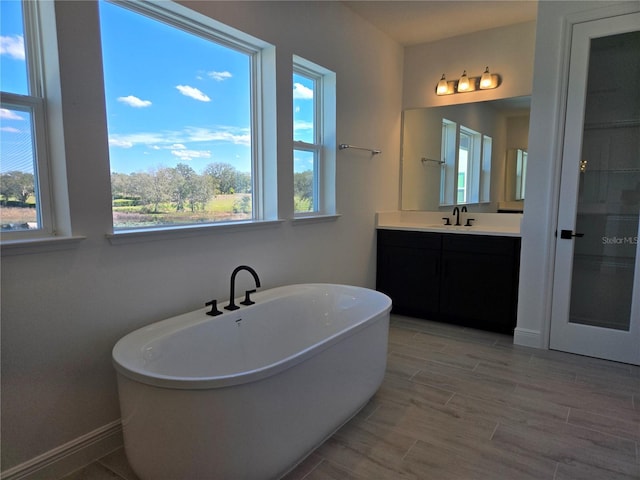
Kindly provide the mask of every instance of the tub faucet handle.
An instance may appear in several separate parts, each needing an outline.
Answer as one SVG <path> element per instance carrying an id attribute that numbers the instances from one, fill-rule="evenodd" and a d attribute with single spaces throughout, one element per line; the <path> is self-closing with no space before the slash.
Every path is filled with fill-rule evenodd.
<path id="1" fill-rule="evenodd" d="M 205 313 L 208 315 L 213 316 L 221 315 L 223 312 L 218 310 L 217 307 L 217 300 L 214 299 L 206 303 L 205 306 L 211 306 L 211 310 Z"/>
<path id="2" fill-rule="evenodd" d="M 245 291 L 245 299 L 239 303 L 242 305 L 247 305 L 245 306 L 251 305 L 256 303 L 250 299 L 250 294 L 255 293 L 256 291 L 256 289 L 252 289 L 254 290 L 249 290 Z"/>

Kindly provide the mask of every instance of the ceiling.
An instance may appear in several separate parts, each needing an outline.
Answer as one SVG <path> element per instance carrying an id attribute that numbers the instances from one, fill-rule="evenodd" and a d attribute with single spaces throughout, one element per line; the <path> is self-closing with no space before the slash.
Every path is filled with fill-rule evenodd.
<path id="1" fill-rule="evenodd" d="M 494 28 L 536 20 L 537 15 L 537 0 L 500 0 L 496 1 L 474 0 L 416 0 L 412 1 L 398 0 L 380 0 L 376 1 L 343 1 L 344 4 L 404 46 L 430 42 L 447 38 Z"/>

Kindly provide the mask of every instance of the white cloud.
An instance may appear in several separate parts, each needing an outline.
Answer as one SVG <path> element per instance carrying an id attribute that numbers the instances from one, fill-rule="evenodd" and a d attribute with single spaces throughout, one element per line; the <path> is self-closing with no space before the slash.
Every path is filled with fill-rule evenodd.
<path id="1" fill-rule="evenodd" d="M 226 127 L 221 127 L 215 130 L 199 127 L 189 127 L 184 130 L 188 135 L 187 140 L 196 142 L 201 141 L 216 141 L 229 142 L 235 144 L 246 145 L 250 145 L 250 134 L 248 129 L 237 129 Z"/>
<path id="2" fill-rule="evenodd" d="M 250 145 L 250 129 L 224 126 L 220 126 L 216 128 L 192 127 L 187 127 L 180 131 L 145 132 L 141 132 L 126 134 L 113 134 L 109 136 L 109 145 L 124 148 L 130 148 L 137 145 L 143 145 L 148 148 L 155 150 L 165 149 L 174 150 L 188 150 L 186 145 L 192 142 L 209 142 L 214 141 L 231 143 L 239 145 Z"/>
<path id="3" fill-rule="evenodd" d="M 2 108 L 0 108 L 0 119 L 9 120 L 25 120 L 25 118 L 17 114 L 13 111 L 8 109 Z"/>
<path id="4" fill-rule="evenodd" d="M 126 140 L 117 138 L 109 137 L 109 141 L 108 142 L 110 146 L 113 146 L 123 148 L 132 148 L 134 145 L 134 143 Z"/>
<path id="5" fill-rule="evenodd" d="M 211 158 L 211 151 L 199 150 L 179 149 L 177 150 L 172 150 L 171 153 L 182 160 L 190 160 L 196 158 Z"/>
<path id="6" fill-rule="evenodd" d="M 132 107 L 137 108 L 142 108 L 147 107 L 152 105 L 152 102 L 147 100 L 142 100 L 139 98 L 131 95 L 124 97 L 119 97 L 117 100 L 122 103 L 124 103 Z"/>
<path id="7" fill-rule="evenodd" d="M 21 131 L 20 130 L 13 127 L 2 127 L 1 126 L 0 131 L 2 131 L 10 133 L 21 133 Z"/>
<path id="8" fill-rule="evenodd" d="M 179 85 L 175 87 L 184 95 L 192 98 L 199 101 L 208 102 L 212 100 L 208 96 L 198 89 L 194 87 L 183 85 Z"/>
<path id="9" fill-rule="evenodd" d="M 293 90 L 293 98 L 296 99 L 308 100 L 313 99 L 313 90 L 299 83 L 294 83 Z"/>
<path id="10" fill-rule="evenodd" d="M 208 72 L 208 76 L 213 79 L 217 81 L 223 81 L 232 78 L 232 74 L 230 72 L 226 71 L 221 72 L 211 71 L 212 72 Z"/>
<path id="11" fill-rule="evenodd" d="M 313 130 L 313 124 L 312 122 L 296 120 L 295 122 L 294 120 L 294 131 L 302 131 Z"/>
<path id="12" fill-rule="evenodd" d="M 0 55 L 7 55 L 12 58 L 19 60 L 25 60 L 25 54 L 24 39 L 22 35 L 13 35 L 9 36 L 0 36 Z"/>

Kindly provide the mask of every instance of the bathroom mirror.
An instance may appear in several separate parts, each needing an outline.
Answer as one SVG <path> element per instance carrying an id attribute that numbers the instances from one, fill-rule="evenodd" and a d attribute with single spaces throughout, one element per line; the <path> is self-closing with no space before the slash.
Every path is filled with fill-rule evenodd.
<path id="1" fill-rule="evenodd" d="M 481 212 L 520 211 L 524 208 L 524 179 L 526 175 L 526 154 L 528 143 L 530 100 L 529 96 L 489 101 L 428 108 L 408 109 L 403 112 L 401 168 L 401 210 L 449 210 L 451 205 L 441 206 L 441 186 L 446 168 L 442 165 L 443 122 L 453 123 L 491 139 L 490 179 L 486 182 L 490 187 L 490 194 L 477 203 L 469 203 L 469 207 Z M 518 168 L 518 151 L 520 151 L 520 168 Z"/>

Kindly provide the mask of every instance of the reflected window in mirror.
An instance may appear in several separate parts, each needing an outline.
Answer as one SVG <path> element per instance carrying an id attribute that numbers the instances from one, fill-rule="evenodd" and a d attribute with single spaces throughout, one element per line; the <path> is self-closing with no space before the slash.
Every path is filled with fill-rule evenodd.
<path id="1" fill-rule="evenodd" d="M 526 171 L 527 159 L 527 151 L 517 149 L 516 167 L 516 191 L 515 200 L 524 200 L 525 196 Z"/>
<path id="2" fill-rule="evenodd" d="M 522 148 L 513 148 L 507 150 L 506 165 L 505 197 L 507 201 L 522 201 L 525 197 L 526 174 L 528 157 L 527 150 Z"/>
<path id="3" fill-rule="evenodd" d="M 441 177 L 440 202 L 441 206 L 488 202 L 490 198 L 490 185 L 492 138 L 488 136 L 447 119 L 443 119 L 442 126 L 442 149 L 441 156 L 443 160 Z"/>

